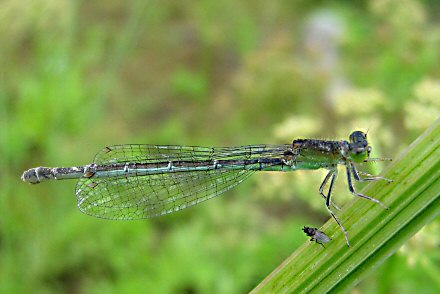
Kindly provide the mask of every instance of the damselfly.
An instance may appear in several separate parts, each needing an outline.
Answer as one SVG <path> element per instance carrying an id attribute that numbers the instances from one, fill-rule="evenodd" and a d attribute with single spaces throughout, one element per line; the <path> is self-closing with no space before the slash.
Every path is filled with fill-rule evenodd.
<path id="1" fill-rule="evenodd" d="M 324 197 L 327 209 L 344 233 L 350 247 L 347 231 L 331 209 L 331 204 L 337 208 L 331 201 L 333 186 L 338 174 L 338 165 L 345 165 L 349 190 L 356 196 L 368 199 L 386 207 L 377 199 L 358 193 L 353 186 L 352 177 L 357 181 L 381 180 L 385 178 L 364 173 L 358 171 L 354 163 L 384 160 L 379 158 L 374 159 L 370 158 L 371 147 L 368 143 L 366 134 L 360 131 L 353 131 L 348 140 L 334 141 L 307 139 L 296 139 L 291 144 L 275 145 L 253 145 L 238 147 L 203 147 L 155 145 L 119 145 L 106 147 L 97 154 L 92 164 L 74 167 L 59 167 L 55 168 L 41 167 L 29 169 L 23 173 L 22 178 L 25 182 L 36 184 L 46 180 L 79 179 L 76 189 L 79 210 L 87 214 L 105 219 L 139 219 L 153 217 L 178 211 L 221 194 L 239 184 L 256 171 L 282 171 L 311 170 L 323 168 L 330 170 L 319 188 L 320 194 Z M 327 195 L 323 190 L 330 180 Z"/>
<path id="2" fill-rule="evenodd" d="M 304 226 L 304 228 L 302 229 L 306 234 L 307 236 L 311 237 L 310 241 L 314 241 L 324 247 L 323 243 L 329 243 L 331 240 L 331 238 L 327 236 L 324 232 L 317 229 L 318 228 L 313 228 Z"/>

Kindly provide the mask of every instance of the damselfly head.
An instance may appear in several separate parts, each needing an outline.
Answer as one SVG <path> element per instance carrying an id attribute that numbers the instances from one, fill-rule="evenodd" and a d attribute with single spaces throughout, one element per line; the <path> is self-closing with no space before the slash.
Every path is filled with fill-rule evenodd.
<path id="1" fill-rule="evenodd" d="M 369 158 L 372 148 L 368 143 L 366 133 L 365 133 L 361 131 L 355 131 L 350 134 L 349 140 L 350 142 L 349 146 L 350 156 L 350 157 L 353 161 L 358 162 L 362 162 Z"/>
<path id="2" fill-rule="evenodd" d="M 349 137 L 350 143 L 365 142 L 367 142 L 367 134 L 361 131 L 355 131 L 351 133 Z"/>

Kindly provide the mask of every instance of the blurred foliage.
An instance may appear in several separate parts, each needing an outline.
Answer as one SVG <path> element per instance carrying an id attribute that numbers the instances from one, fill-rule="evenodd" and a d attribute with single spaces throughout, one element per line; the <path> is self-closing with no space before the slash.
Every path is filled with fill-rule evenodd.
<path id="1" fill-rule="evenodd" d="M 305 240 L 300 228 L 306 223 L 318 226 L 328 217 L 317 191 L 324 171 L 287 174 L 258 174 L 221 198 L 169 216 L 143 221 L 124 222 L 104 221 L 83 215 L 75 209 L 74 182 L 57 182 L 30 186 L 19 181 L 20 172 L 35 165 L 66 166 L 90 163 L 94 153 L 106 145 L 126 143 L 205 145 L 243 145 L 257 143 L 286 143 L 297 137 L 346 138 L 353 129 L 369 130 L 374 156 L 394 157 L 440 115 L 440 33 L 438 17 L 440 6 L 436 1 L 394 0 L 312 2 L 306 1 L 199 1 L 189 4 L 183 1 L 5 1 L 0 2 L 0 145 L 2 174 L 0 182 L 0 290 L 9 293 L 85 292 L 218 293 L 241 293 L 251 289 Z M 437 293 L 440 287 L 439 224 L 437 220 L 418 234 L 374 274 L 355 288 L 360 293 Z M 335 191 L 337 204 L 350 198 L 344 180 L 339 179 Z M 376 164 L 362 169 L 378 174 L 383 166 Z"/>

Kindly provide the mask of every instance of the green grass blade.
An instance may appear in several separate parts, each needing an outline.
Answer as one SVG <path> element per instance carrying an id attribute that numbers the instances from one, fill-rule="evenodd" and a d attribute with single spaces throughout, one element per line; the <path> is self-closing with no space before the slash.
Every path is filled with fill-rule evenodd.
<path id="1" fill-rule="evenodd" d="M 425 225 L 440 215 L 440 118 L 434 124 L 404 151 L 402 155 L 384 170 L 383 176 L 395 180 L 390 183 L 383 181 L 371 182 L 362 192 L 380 200 L 391 208 L 387 210 L 371 201 L 356 199 L 345 206 L 339 216 L 348 230 L 352 247 L 348 248 L 345 243 L 345 239 L 336 224 L 331 220 L 324 225 L 323 230 L 334 239 L 324 248 L 309 241 L 298 249 L 253 290 L 252 293 L 298 293 L 302 292 L 321 293 L 332 291 L 342 291 L 352 288 L 367 274 L 382 263 L 413 235 Z"/>

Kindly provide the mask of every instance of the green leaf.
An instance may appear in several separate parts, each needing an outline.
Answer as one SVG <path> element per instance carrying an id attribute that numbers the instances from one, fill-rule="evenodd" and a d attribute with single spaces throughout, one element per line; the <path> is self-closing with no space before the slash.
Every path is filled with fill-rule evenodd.
<path id="1" fill-rule="evenodd" d="M 403 244 L 426 224 L 430 222 L 440 214 L 440 118 L 433 125 L 404 151 L 402 155 L 386 168 L 382 175 L 393 180 L 393 182 L 379 181 L 372 182 L 361 192 L 378 199 L 390 207 L 387 210 L 373 202 L 357 198 L 345 206 L 339 214 L 340 219 L 349 232 L 351 247 L 347 247 L 343 234 L 332 219 L 323 226 L 322 230 L 334 239 L 324 248 L 312 242 L 307 242 L 297 250 L 280 265 L 254 289 L 251 293 L 297 293 L 301 292 L 324 293 L 329 291 L 342 292 L 354 287 L 360 280 L 386 260 L 390 256 Z"/>

